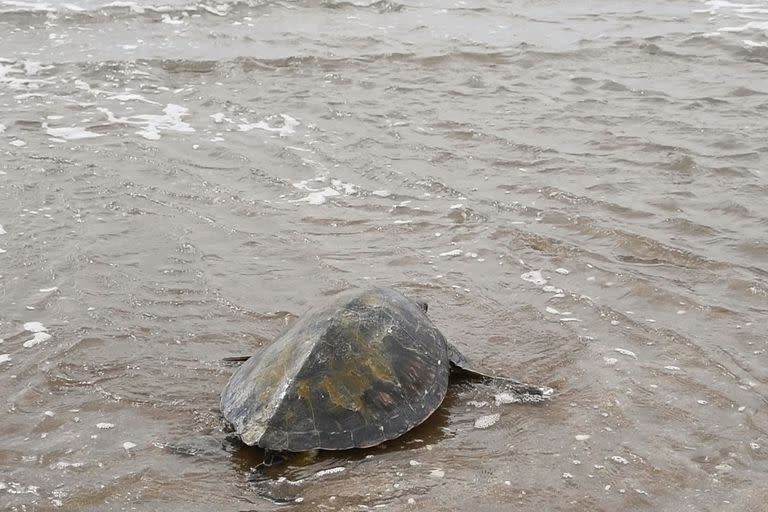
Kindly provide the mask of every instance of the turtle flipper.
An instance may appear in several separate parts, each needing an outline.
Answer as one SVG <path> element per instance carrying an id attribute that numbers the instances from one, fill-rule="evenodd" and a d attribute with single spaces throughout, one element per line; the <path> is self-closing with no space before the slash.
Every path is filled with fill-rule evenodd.
<path id="1" fill-rule="evenodd" d="M 269 481 L 270 479 L 266 472 L 271 467 L 280 465 L 288 459 L 285 454 L 281 452 L 265 449 L 264 454 L 263 461 L 251 469 L 251 474 L 248 479 L 249 482 L 254 483 Z"/>
<path id="2" fill-rule="evenodd" d="M 297 496 L 285 486 L 280 483 L 286 479 L 281 477 L 277 478 L 273 478 L 269 473 L 274 473 L 273 469 L 282 466 L 288 459 L 285 453 L 275 451 L 266 449 L 264 452 L 264 457 L 262 462 L 252 468 L 247 480 L 253 490 L 260 498 L 277 505 L 285 505 L 294 502 Z"/>
<path id="3" fill-rule="evenodd" d="M 225 357 L 221 360 L 227 362 L 244 362 L 248 360 L 252 356 L 233 356 L 231 357 Z"/>
<path id="4" fill-rule="evenodd" d="M 524 383 L 511 378 L 493 375 L 486 370 L 479 369 L 465 356 L 455 347 L 451 344 L 447 342 L 449 360 L 453 368 L 471 376 L 496 382 L 506 388 L 517 394 L 524 395 L 530 395 L 538 397 L 542 399 L 549 398 L 554 392 L 552 388 Z"/>

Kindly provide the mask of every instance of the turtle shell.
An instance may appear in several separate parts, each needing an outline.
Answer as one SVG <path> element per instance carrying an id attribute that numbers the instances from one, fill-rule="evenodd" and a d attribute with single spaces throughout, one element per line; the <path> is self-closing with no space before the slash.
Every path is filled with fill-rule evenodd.
<path id="1" fill-rule="evenodd" d="M 246 361 L 232 376 L 221 395 L 221 410 L 243 441 L 247 444 L 280 451 L 335 450 L 372 446 L 397 437 L 425 420 L 442 402 L 447 389 L 450 370 L 446 340 L 418 304 L 392 289 L 375 288 L 344 293 L 325 306 L 307 313 L 260 353 Z"/>

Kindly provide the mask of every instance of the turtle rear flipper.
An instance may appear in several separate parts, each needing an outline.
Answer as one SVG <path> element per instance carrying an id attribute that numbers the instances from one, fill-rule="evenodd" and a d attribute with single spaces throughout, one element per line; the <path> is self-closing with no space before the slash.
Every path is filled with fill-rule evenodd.
<path id="1" fill-rule="evenodd" d="M 487 370 L 483 370 L 476 367 L 472 362 L 450 343 L 447 344 L 449 360 L 453 368 L 471 376 L 492 381 L 497 383 L 517 394 L 541 397 L 542 399 L 550 397 L 554 392 L 552 388 L 524 383 L 512 378 L 498 376 L 490 374 Z"/>
<path id="2" fill-rule="evenodd" d="M 233 356 L 229 357 L 226 357 L 222 358 L 222 361 L 227 362 L 244 362 L 248 360 L 252 356 Z"/>

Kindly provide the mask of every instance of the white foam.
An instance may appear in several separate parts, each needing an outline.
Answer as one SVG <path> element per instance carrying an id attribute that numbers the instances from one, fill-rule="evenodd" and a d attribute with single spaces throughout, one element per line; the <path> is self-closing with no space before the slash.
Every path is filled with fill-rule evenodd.
<path id="1" fill-rule="evenodd" d="M 435 469 L 430 472 L 429 476 L 440 478 L 444 477 L 445 473 L 445 471 L 441 469 Z"/>
<path id="2" fill-rule="evenodd" d="M 47 329 L 42 323 L 38 322 L 26 322 L 23 326 L 25 330 L 34 333 L 47 331 Z"/>
<path id="3" fill-rule="evenodd" d="M 126 451 L 136 447 L 137 445 L 134 443 L 129 441 L 125 441 L 122 446 Z"/>
<path id="4" fill-rule="evenodd" d="M 99 422 L 101 423 L 97 423 L 96 426 L 99 429 L 111 429 L 115 427 L 115 425 L 111 423 L 105 422 Z"/>
<path id="5" fill-rule="evenodd" d="M 23 343 L 23 348 L 30 348 L 50 339 L 52 336 L 45 332 L 35 332 L 33 338 L 28 340 Z"/>
<path id="6" fill-rule="evenodd" d="M 42 65 L 40 62 L 21 60 L 23 61 L 4 61 L 0 60 L 0 84 L 6 84 L 9 89 L 14 90 L 25 91 L 37 89 L 44 84 L 53 84 L 52 80 L 29 78 L 43 70 L 51 69 L 53 66 Z M 11 75 L 23 75 L 20 77 Z"/>
<path id="7" fill-rule="evenodd" d="M 459 256 L 463 254 L 463 250 L 459 249 L 449 251 L 445 252 L 439 254 L 439 256 L 444 257 L 452 257 Z"/>
<path id="8" fill-rule="evenodd" d="M 391 195 L 391 193 L 389 191 L 385 190 L 376 190 L 372 192 L 371 193 L 371 194 L 379 197 L 387 197 Z"/>
<path id="9" fill-rule="evenodd" d="M 145 8 L 136 4 L 136 2 L 126 1 L 114 1 L 104 6 L 105 8 L 107 7 L 128 8 L 132 11 L 140 14 L 144 12 Z"/>
<path id="10" fill-rule="evenodd" d="M 768 8 L 762 0 L 759 0 L 754 3 L 745 3 L 741 2 L 737 3 L 731 2 L 727 0 L 712 0 L 705 3 L 716 11 L 719 10 L 731 10 L 734 12 L 742 14 L 768 14 Z"/>
<path id="11" fill-rule="evenodd" d="M 54 463 L 49 466 L 50 469 L 59 469 L 59 470 L 68 468 L 72 467 L 75 468 L 84 466 L 84 463 L 80 462 L 70 462 L 60 461 L 55 463 Z"/>
<path id="12" fill-rule="evenodd" d="M 137 101 L 155 105 L 160 105 L 160 103 L 150 100 L 139 94 L 130 92 L 130 88 L 122 92 L 106 91 L 92 88 L 89 84 L 81 80 L 75 80 L 75 88 L 89 92 L 95 96 L 103 96 L 110 100 L 114 100 L 122 102 Z"/>
<path id="13" fill-rule="evenodd" d="M 219 11 L 210 6 L 203 4 L 202 3 L 199 7 L 204 10 L 212 14 L 219 16 L 226 16 L 229 7 L 224 4 L 221 4 L 216 7 L 221 7 L 224 11 Z"/>
<path id="14" fill-rule="evenodd" d="M 70 140 L 79 140 L 83 139 L 100 137 L 104 135 L 102 134 L 88 131 L 85 127 L 65 127 L 53 128 L 49 127 L 47 123 L 43 123 L 43 128 L 45 128 L 48 135 L 59 139 Z"/>
<path id="15" fill-rule="evenodd" d="M 629 461 L 623 457 L 619 456 L 611 456 L 610 459 L 615 462 L 619 464 L 625 465 L 629 464 Z"/>
<path id="16" fill-rule="evenodd" d="M 157 105 L 161 104 L 154 101 L 149 100 L 141 95 L 133 93 L 113 93 L 101 91 L 95 91 L 98 92 L 102 92 L 108 95 L 108 99 L 116 100 L 121 102 L 138 101 L 142 102 Z"/>
<path id="17" fill-rule="evenodd" d="M 2 4 L 3 10 L 2 12 L 14 12 L 13 10 L 9 11 L 5 9 L 8 7 L 15 7 L 21 10 L 35 12 L 54 12 L 56 9 L 49 4 L 40 2 L 24 2 L 16 0 L 4 0 Z"/>
<path id="18" fill-rule="evenodd" d="M 37 75 L 41 71 L 51 69 L 54 67 L 50 65 L 46 65 L 36 61 L 25 60 L 20 62 L 24 69 L 25 74 L 29 76 Z"/>
<path id="19" fill-rule="evenodd" d="M 475 420 L 474 425 L 475 428 L 482 429 L 488 428 L 498 422 L 500 418 L 500 414 L 496 413 L 498 414 L 493 414 L 479 417 Z"/>
<path id="20" fill-rule="evenodd" d="M 571 272 L 570 271 L 564 268 L 558 268 L 554 270 L 556 272 L 563 275 L 567 275 Z"/>
<path id="21" fill-rule="evenodd" d="M 181 116 L 188 115 L 188 108 L 173 104 L 169 104 L 163 109 L 164 115 L 144 115 L 134 116 L 142 122 L 146 122 L 147 126 L 143 129 L 135 132 L 148 140 L 158 140 L 160 137 L 159 129 L 190 133 L 196 131 L 189 124 L 181 120 Z"/>
<path id="22" fill-rule="evenodd" d="M 319 477 L 331 474 L 339 473 L 345 471 L 345 467 L 333 467 L 335 468 L 330 468 L 325 470 L 321 470 L 317 472 L 315 476 Z"/>
<path id="23" fill-rule="evenodd" d="M 256 123 L 242 123 L 238 125 L 239 131 L 250 131 L 254 129 L 259 129 L 271 132 L 276 133 L 281 137 L 286 137 L 295 133 L 295 128 L 300 124 L 298 120 L 286 114 L 280 114 L 276 116 L 270 116 L 263 120 Z"/>
<path id="24" fill-rule="evenodd" d="M 332 179 L 331 182 L 332 185 L 335 189 L 340 190 L 345 194 L 350 195 L 356 193 L 357 189 L 355 185 L 350 183 L 343 182 L 337 179 Z"/>
<path id="25" fill-rule="evenodd" d="M 19 10 L 37 12 L 48 12 L 52 13 L 57 11 L 58 9 L 50 4 L 41 2 L 25 2 L 13 0 L 4 0 L 1 5 L 3 9 L 0 12 L 14 12 L 13 10 L 9 11 L 5 7 L 15 7 Z M 77 5 L 69 3 L 61 4 L 61 7 L 70 11 L 81 12 L 85 11 L 86 9 Z"/>
<path id="26" fill-rule="evenodd" d="M 16 147 L 23 147 L 27 145 L 28 144 L 24 141 L 19 139 L 15 139 L 11 141 L 8 143 Z"/>
<path id="27" fill-rule="evenodd" d="M 537 285 L 543 285 L 547 283 L 547 280 L 543 276 L 541 270 L 537 270 L 521 274 L 521 279 L 525 281 L 533 283 Z"/>
<path id="28" fill-rule="evenodd" d="M 47 293 L 55 291 L 59 290 L 57 289 L 59 288 L 55 286 L 53 287 L 47 288 L 43 288 L 39 289 L 39 292 L 43 293 Z"/>
<path id="29" fill-rule="evenodd" d="M 135 133 L 149 140 L 156 140 L 160 139 L 160 130 L 168 130 L 180 132 L 194 132 L 195 130 L 187 123 L 181 120 L 182 116 L 188 115 L 188 109 L 182 106 L 170 103 L 163 109 L 164 115 L 152 114 L 146 114 L 124 117 L 117 117 L 112 112 L 105 108 L 98 108 L 98 110 L 105 114 L 110 122 L 118 124 L 126 124 L 144 126 Z"/>
<path id="30" fill-rule="evenodd" d="M 5 490 L 9 494 L 31 494 L 39 496 L 38 491 L 40 487 L 31 485 L 27 486 L 17 482 L 7 482 L 9 483 L 0 482 L 0 490 Z"/>
<path id="31" fill-rule="evenodd" d="M 42 323 L 38 322 L 28 322 L 23 325 L 25 330 L 34 333 L 33 338 L 28 340 L 23 343 L 23 348 L 30 348 L 50 339 L 51 335 L 47 333 L 47 329 Z"/>
<path id="32" fill-rule="evenodd" d="M 304 481 L 304 479 L 292 480 L 290 480 L 283 476 L 282 476 L 277 479 L 278 484 L 279 483 L 285 483 L 290 485 L 297 486 L 301 485 Z"/>
<path id="33" fill-rule="evenodd" d="M 521 398 L 518 395 L 511 393 L 504 392 L 494 395 L 495 403 L 496 406 L 507 404 L 518 403 L 522 402 Z"/>
<path id="34" fill-rule="evenodd" d="M 219 112 L 219 113 L 212 114 L 209 116 L 214 122 L 218 124 L 223 123 L 226 119 L 226 121 L 231 122 L 231 120 L 230 119 L 226 117 L 224 113 Z"/>
<path id="35" fill-rule="evenodd" d="M 768 21 L 752 21 L 743 25 L 734 27 L 723 27 L 717 30 L 720 32 L 727 32 L 734 33 L 738 32 L 755 31 L 768 31 Z"/>
<path id="36" fill-rule="evenodd" d="M 166 13 L 161 15 L 161 22 L 167 24 L 176 25 L 180 25 L 185 23 L 186 22 L 182 19 L 178 18 L 173 18 L 168 14 Z"/>
<path id="37" fill-rule="evenodd" d="M 6 129 L 6 126 L 4 124 L 0 123 L 0 134 L 4 133 Z"/>
<path id="38" fill-rule="evenodd" d="M 629 350 L 621 348 L 615 348 L 614 350 L 619 353 L 624 355 L 629 356 L 635 359 L 637 359 L 637 355 L 633 352 Z"/>
<path id="39" fill-rule="evenodd" d="M 585 434 L 578 434 L 574 436 L 577 441 L 585 441 L 589 439 L 590 439 L 591 435 Z"/>
<path id="40" fill-rule="evenodd" d="M 0 364 L 3 363 L 11 361 L 12 357 L 11 359 L 10 354 L 0 354 Z"/>
<path id="41" fill-rule="evenodd" d="M 299 201 L 308 202 L 309 204 L 318 205 L 324 204 L 329 197 L 334 197 L 340 195 L 340 193 L 334 189 L 330 187 L 326 187 L 324 188 L 310 193 L 305 197 L 298 200 Z"/>
<path id="42" fill-rule="evenodd" d="M 327 175 L 322 175 L 313 180 L 302 180 L 301 182 L 293 183 L 294 187 L 300 190 L 303 190 L 311 192 L 305 197 L 292 202 L 307 202 L 314 205 L 324 204 L 328 198 L 338 196 L 343 193 L 349 195 L 356 192 L 356 187 L 352 184 L 343 182 L 337 179 L 330 180 L 332 186 L 324 185 L 328 180 Z"/>

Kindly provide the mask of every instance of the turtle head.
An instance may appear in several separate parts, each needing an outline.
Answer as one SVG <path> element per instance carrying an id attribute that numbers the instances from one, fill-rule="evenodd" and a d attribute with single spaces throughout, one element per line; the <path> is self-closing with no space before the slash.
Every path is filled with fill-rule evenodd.
<path id="1" fill-rule="evenodd" d="M 426 301 L 420 300 L 415 300 L 416 303 L 425 313 L 428 312 L 428 304 Z"/>

